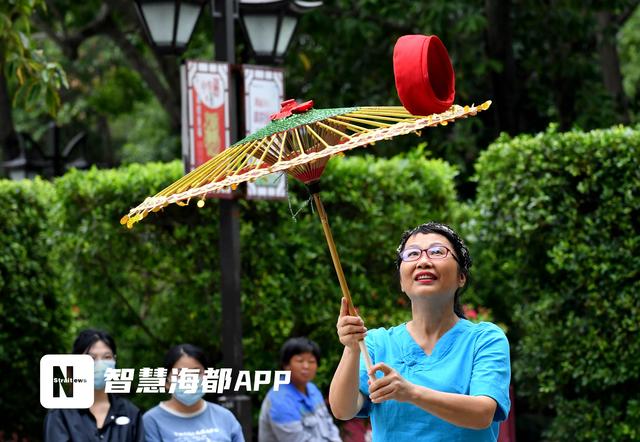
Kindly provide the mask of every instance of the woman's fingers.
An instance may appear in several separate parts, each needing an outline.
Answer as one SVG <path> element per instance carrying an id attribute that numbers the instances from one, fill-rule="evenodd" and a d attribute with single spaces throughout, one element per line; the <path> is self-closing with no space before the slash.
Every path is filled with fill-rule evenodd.
<path id="1" fill-rule="evenodd" d="M 339 336 L 346 336 L 352 334 L 359 334 L 366 333 L 367 330 L 365 326 L 359 325 L 344 325 L 339 327 L 338 328 L 338 332 Z"/>
<path id="2" fill-rule="evenodd" d="M 341 300 L 340 318 L 348 315 L 348 308 L 347 301 L 345 297 L 344 296 Z"/>
<path id="3" fill-rule="evenodd" d="M 395 372 L 391 369 L 391 373 L 384 373 L 384 376 L 379 378 L 374 376 L 375 381 L 369 381 L 369 389 L 370 393 L 378 390 L 385 387 L 390 384 L 396 379 Z M 382 370 L 376 370 L 374 365 L 369 372 L 370 376 L 376 372 Z"/>
<path id="4" fill-rule="evenodd" d="M 403 402 L 410 401 L 414 385 L 408 382 L 394 369 L 383 363 L 378 363 L 369 370 L 369 375 L 374 374 L 378 371 L 382 372 L 385 376 L 369 382 L 369 388 L 370 398 L 373 402 L 378 403 L 391 399 Z"/>
<path id="5" fill-rule="evenodd" d="M 395 371 L 390 367 L 384 363 L 380 362 L 372 366 L 368 373 L 371 376 L 375 376 L 376 371 L 380 371 L 386 376 Z"/>
<path id="6" fill-rule="evenodd" d="M 351 316 L 349 313 L 346 298 L 342 298 L 340 313 L 336 326 L 338 335 L 341 343 L 344 345 L 354 349 L 357 348 L 358 342 L 364 339 L 367 330 L 362 319 L 358 316 Z"/>
<path id="7" fill-rule="evenodd" d="M 393 394 L 396 389 L 395 385 L 391 384 L 378 388 L 375 392 L 370 393 L 370 398 L 372 402 L 377 403 L 382 402 L 385 400 L 393 398 Z"/>
<path id="8" fill-rule="evenodd" d="M 337 323 L 338 328 L 345 326 L 352 325 L 364 326 L 363 320 L 358 316 L 349 316 L 346 300 L 345 298 L 342 298 L 341 308 L 339 317 Z"/>
<path id="9" fill-rule="evenodd" d="M 383 377 L 373 382 L 370 382 L 369 386 L 369 390 L 370 394 L 372 394 L 378 391 L 387 387 L 391 384 L 391 380 L 387 377 Z"/>
<path id="10" fill-rule="evenodd" d="M 360 326 L 364 326 L 364 323 L 362 319 L 358 317 L 352 316 L 343 316 L 345 317 L 340 317 L 337 323 L 337 327 L 352 325 Z"/>
<path id="11" fill-rule="evenodd" d="M 369 386 L 369 396 L 372 402 L 377 403 L 383 402 L 390 399 L 394 399 L 396 393 L 398 388 L 397 376 L 393 375 L 386 375 L 381 378 L 373 382 Z"/>
<path id="12" fill-rule="evenodd" d="M 379 402 L 393 398 L 393 394 L 397 388 L 397 381 L 399 377 L 394 369 L 383 363 L 377 363 L 369 369 L 369 374 L 375 377 L 375 373 L 379 371 L 383 373 L 383 377 L 377 379 L 369 384 L 370 399 L 374 402 Z"/>

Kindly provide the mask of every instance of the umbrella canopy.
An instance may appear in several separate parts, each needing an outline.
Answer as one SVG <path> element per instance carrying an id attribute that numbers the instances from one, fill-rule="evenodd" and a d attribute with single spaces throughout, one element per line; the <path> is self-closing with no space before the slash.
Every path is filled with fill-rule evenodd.
<path id="1" fill-rule="evenodd" d="M 445 112 L 424 116 L 411 115 L 403 106 L 389 107 L 360 107 L 325 109 L 312 109 L 312 101 L 298 105 L 291 100 L 283 103 L 283 108 L 270 124 L 233 145 L 155 195 L 146 199 L 121 219 L 121 223 L 130 228 L 138 221 L 170 204 L 186 205 L 192 199 L 203 201 L 208 193 L 228 187 L 234 188 L 241 183 L 254 180 L 271 173 L 283 171 L 306 184 L 318 180 L 331 156 L 361 146 L 365 146 L 400 135 L 416 132 L 426 127 L 443 126 L 458 119 L 466 118 L 489 108 L 491 102 L 487 101 L 479 105 L 464 106 L 454 105 Z"/>

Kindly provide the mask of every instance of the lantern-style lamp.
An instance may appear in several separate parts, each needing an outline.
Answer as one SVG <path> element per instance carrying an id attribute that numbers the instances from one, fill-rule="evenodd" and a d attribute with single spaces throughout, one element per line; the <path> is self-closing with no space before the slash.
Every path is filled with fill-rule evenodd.
<path id="1" fill-rule="evenodd" d="M 281 0 L 239 0 L 240 21 L 245 34 L 258 63 L 272 64 L 281 62 L 293 36 L 300 15 L 322 5 L 323 1 Z"/>
<path id="2" fill-rule="evenodd" d="M 135 0 L 136 9 L 150 43 L 160 54 L 173 54 L 178 55 L 185 51 L 195 28 L 196 23 L 207 0 Z"/>

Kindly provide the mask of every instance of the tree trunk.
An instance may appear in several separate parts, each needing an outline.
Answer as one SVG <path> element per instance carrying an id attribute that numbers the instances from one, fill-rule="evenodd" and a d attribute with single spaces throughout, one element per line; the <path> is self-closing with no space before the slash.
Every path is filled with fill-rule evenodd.
<path id="1" fill-rule="evenodd" d="M 114 21 L 105 32 L 119 47 L 133 68 L 137 70 L 154 94 L 169 116 L 172 130 L 179 134 L 181 125 L 179 68 L 175 66 L 175 72 L 169 72 L 169 68 L 162 65 L 160 66 L 169 84 L 169 88 L 165 86 L 156 72 L 145 60 L 143 56 L 122 31 L 118 27 Z"/>
<path id="2" fill-rule="evenodd" d="M 554 98 L 555 104 L 558 114 L 558 119 L 559 129 L 562 131 L 566 131 L 570 130 L 576 118 L 576 96 L 575 91 L 576 87 L 574 79 L 565 77 L 558 71 L 556 71 L 553 77 L 554 87 Z M 562 60 L 560 58 L 556 58 L 556 60 Z M 555 63 L 560 63 L 559 61 Z"/>
<path id="3" fill-rule="evenodd" d="M 0 50 L 0 159 L 7 161 L 14 154 L 9 151 L 9 143 L 12 138 L 14 138 L 15 130 L 12 118 L 11 98 L 9 94 L 6 78 L 4 72 L 5 66 L 4 53 Z"/>
<path id="4" fill-rule="evenodd" d="M 624 93 L 623 86 L 623 81 L 615 38 L 615 34 L 617 30 L 613 15 L 608 11 L 600 11 L 596 13 L 597 25 L 597 36 L 598 50 L 605 89 L 612 97 L 614 101 L 622 123 L 627 124 L 630 122 L 627 99 Z"/>
<path id="5" fill-rule="evenodd" d="M 505 131 L 512 135 L 518 133 L 516 108 L 518 96 L 516 78 L 516 69 L 512 46 L 512 39 L 510 18 L 511 0 L 485 0 L 485 12 L 488 20 L 486 37 L 487 41 L 487 54 L 489 58 L 500 62 L 502 69 L 491 73 L 491 79 L 496 110 L 497 126 L 499 132 Z"/>

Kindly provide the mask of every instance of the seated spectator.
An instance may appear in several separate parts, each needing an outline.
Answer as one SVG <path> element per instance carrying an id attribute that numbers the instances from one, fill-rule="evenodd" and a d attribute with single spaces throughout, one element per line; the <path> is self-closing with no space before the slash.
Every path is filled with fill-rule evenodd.
<path id="1" fill-rule="evenodd" d="M 271 388 L 263 402 L 260 413 L 258 438 L 259 442 L 292 442 L 315 441 L 341 441 L 338 429 L 335 425 L 332 417 L 328 411 L 323 397 L 316 385 L 311 382 L 315 377 L 320 357 L 320 350 L 316 343 L 304 337 L 287 339 L 280 352 L 280 361 L 282 369 L 291 371 L 291 384 L 280 386 L 278 392 Z"/>
<path id="2" fill-rule="evenodd" d="M 232 412 L 221 406 L 202 399 L 204 393 L 201 382 L 194 393 L 178 385 L 169 400 L 163 402 L 148 411 L 143 417 L 147 442 L 195 442 L 208 440 L 238 442 L 244 442 L 242 428 Z M 164 367 L 167 371 L 166 389 L 171 387 L 172 369 L 196 369 L 203 376 L 207 363 L 203 350 L 190 344 L 182 344 L 172 348 L 165 356 Z"/>
<path id="3" fill-rule="evenodd" d="M 44 424 L 44 442 L 83 442 L 93 440 L 108 442 L 119 442 L 144 441 L 144 431 L 142 427 L 142 416 L 138 408 L 126 399 L 105 391 L 106 381 L 105 375 L 107 368 L 116 368 L 116 344 L 112 337 L 104 331 L 89 329 L 80 332 L 73 344 L 72 354 L 88 354 L 94 358 L 94 404 L 88 409 L 60 409 L 50 410 L 46 416 Z"/>

